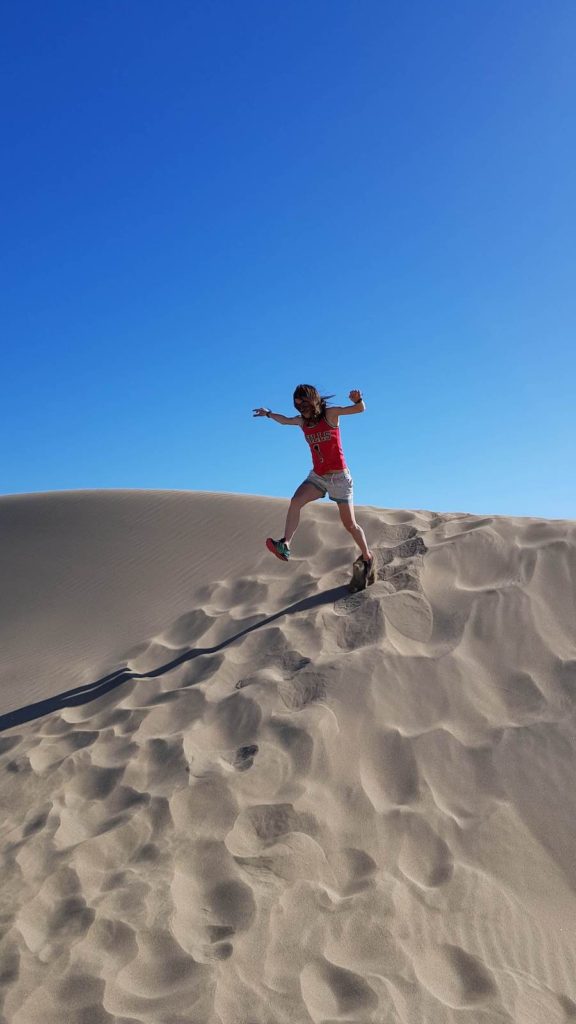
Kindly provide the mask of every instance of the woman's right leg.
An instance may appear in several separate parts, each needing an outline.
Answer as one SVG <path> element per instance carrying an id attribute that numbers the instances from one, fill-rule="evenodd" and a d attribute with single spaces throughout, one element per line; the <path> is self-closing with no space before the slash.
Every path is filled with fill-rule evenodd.
<path id="1" fill-rule="evenodd" d="M 300 518 L 300 512 L 303 506 L 310 502 L 323 497 L 322 492 L 314 485 L 305 480 L 297 489 L 291 500 L 286 520 L 284 538 L 288 546 L 299 524 Z"/>

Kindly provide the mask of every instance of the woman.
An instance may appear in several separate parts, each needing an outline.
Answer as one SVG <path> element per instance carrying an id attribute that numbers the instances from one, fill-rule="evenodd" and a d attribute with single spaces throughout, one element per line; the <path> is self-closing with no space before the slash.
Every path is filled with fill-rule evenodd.
<path id="1" fill-rule="evenodd" d="M 364 531 L 356 522 L 353 504 L 353 481 L 345 460 L 340 438 L 339 417 L 364 412 L 365 406 L 360 390 L 352 390 L 349 395 L 352 405 L 327 407 L 328 396 L 321 396 L 316 388 L 310 385 L 300 385 L 294 391 L 293 400 L 299 415 L 287 417 L 264 408 L 253 409 L 254 416 L 271 418 L 278 424 L 300 426 L 311 449 L 313 469 L 292 497 L 286 520 L 284 535 L 277 541 L 267 537 L 266 546 L 279 559 L 288 560 L 290 556 L 290 543 L 299 523 L 301 510 L 304 505 L 327 495 L 337 503 L 342 523 L 360 547 L 366 581 L 373 582 L 374 558 L 368 547 Z"/>

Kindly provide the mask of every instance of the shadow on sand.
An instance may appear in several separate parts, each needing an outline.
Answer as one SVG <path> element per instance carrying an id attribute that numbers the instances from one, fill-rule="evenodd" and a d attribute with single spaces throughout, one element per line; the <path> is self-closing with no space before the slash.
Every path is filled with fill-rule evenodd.
<path id="1" fill-rule="evenodd" d="M 251 625 L 213 647 L 199 648 L 187 651 L 165 665 L 144 673 L 133 672 L 127 668 L 121 668 L 96 681 L 15 710 L 0 716 L 0 732 L 68 707 L 80 706 L 98 698 L 130 680 L 147 679 L 159 677 L 181 665 L 198 657 L 215 654 L 247 635 L 287 615 L 308 610 L 337 601 L 348 593 L 348 586 L 343 585 L 304 599 L 286 608 Z"/>

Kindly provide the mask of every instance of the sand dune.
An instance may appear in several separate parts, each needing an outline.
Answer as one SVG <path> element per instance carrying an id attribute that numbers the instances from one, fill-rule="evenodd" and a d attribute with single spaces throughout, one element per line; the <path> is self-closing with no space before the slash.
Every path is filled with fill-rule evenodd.
<path id="1" fill-rule="evenodd" d="M 576 1017 L 576 523 L 364 508 L 357 513 L 378 556 L 377 582 L 366 592 L 350 595 L 345 587 L 355 552 L 329 505 L 307 507 L 290 564 L 268 555 L 262 539 L 281 528 L 286 503 L 275 499 L 202 493 L 72 492 L 0 498 L 1 792 L 0 1020 L 12 1024 L 225 1024 L 560 1024 Z"/>

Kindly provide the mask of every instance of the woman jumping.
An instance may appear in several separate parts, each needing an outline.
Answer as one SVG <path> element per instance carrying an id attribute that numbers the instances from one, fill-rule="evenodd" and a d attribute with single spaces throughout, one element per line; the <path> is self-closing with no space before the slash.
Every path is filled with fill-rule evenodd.
<path id="1" fill-rule="evenodd" d="M 280 560 L 290 559 L 290 543 L 299 523 L 301 510 L 305 504 L 328 495 L 330 499 L 337 503 L 342 523 L 360 547 L 365 580 L 371 582 L 373 577 L 374 559 L 368 547 L 364 531 L 356 522 L 353 503 L 353 481 L 345 460 L 340 438 L 339 417 L 364 412 L 365 406 L 360 390 L 352 390 L 349 395 L 352 405 L 327 407 L 327 397 L 321 396 L 316 388 L 310 385 L 300 385 L 294 390 L 293 401 L 299 414 L 293 417 L 287 417 L 264 408 L 253 409 L 253 416 L 271 418 L 281 425 L 300 426 L 311 449 L 313 469 L 303 483 L 298 487 L 291 500 L 286 520 L 284 535 L 278 541 L 267 537 L 266 546 Z"/>

